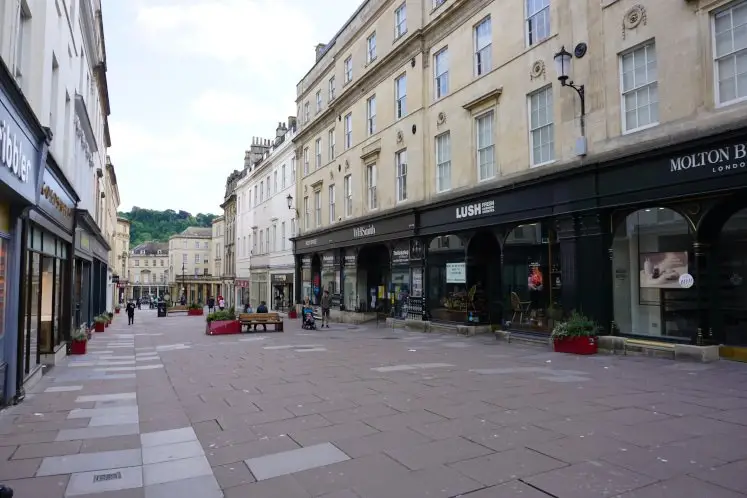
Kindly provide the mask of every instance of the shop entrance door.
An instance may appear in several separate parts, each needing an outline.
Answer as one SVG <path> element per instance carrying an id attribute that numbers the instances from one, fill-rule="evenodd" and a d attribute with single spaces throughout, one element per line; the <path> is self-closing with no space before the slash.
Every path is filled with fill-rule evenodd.
<path id="1" fill-rule="evenodd" d="M 377 245 L 367 246 L 361 249 L 358 256 L 358 267 L 364 271 L 365 277 L 365 288 L 366 290 L 364 311 L 369 312 L 375 311 L 389 314 L 390 302 L 387 292 L 391 278 L 390 253 L 388 248 L 378 243 Z"/>
<path id="2" fill-rule="evenodd" d="M 501 268 L 500 259 L 501 249 L 494 234 L 490 232 L 479 232 L 470 240 L 467 250 L 467 321 L 471 323 L 501 323 L 502 316 L 501 311 Z"/>

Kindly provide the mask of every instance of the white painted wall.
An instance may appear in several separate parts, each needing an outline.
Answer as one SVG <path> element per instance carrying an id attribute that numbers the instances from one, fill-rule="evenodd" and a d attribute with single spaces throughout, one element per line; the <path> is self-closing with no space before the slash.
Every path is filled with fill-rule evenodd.
<path id="1" fill-rule="evenodd" d="M 103 34 L 99 29 L 96 14 L 101 9 L 100 0 L 1 0 L 0 5 L 0 55 L 16 76 L 17 81 L 41 123 L 51 129 L 54 135 L 50 152 L 81 199 L 79 207 L 87 210 L 101 227 L 103 220 L 103 203 L 99 193 L 104 190 L 103 179 L 97 178 L 97 168 L 105 175 L 106 156 L 105 131 L 106 118 L 93 70 L 104 59 Z M 81 97 L 85 106 L 76 106 L 76 95 Z M 91 134 L 85 135 L 86 123 L 90 123 Z"/>
<path id="2" fill-rule="evenodd" d="M 295 211 L 288 209 L 287 196 L 295 193 L 294 157 L 295 153 L 292 141 L 296 131 L 292 129 L 284 135 L 284 141 L 275 148 L 239 182 L 237 189 L 237 279 L 250 279 L 252 270 L 266 270 L 271 274 L 275 272 L 294 273 L 294 261 L 290 239 L 295 233 L 296 226 Z M 255 196 L 255 186 L 260 192 L 260 187 L 264 194 L 258 202 Z M 266 293 L 270 299 L 273 295 L 269 278 Z M 270 178 L 270 193 L 268 197 L 267 177 Z M 267 243 L 267 232 L 268 228 L 270 236 L 269 249 Z M 252 303 L 256 299 L 252 295 Z M 277 186 L 274 184 L 277 176 Z"/>

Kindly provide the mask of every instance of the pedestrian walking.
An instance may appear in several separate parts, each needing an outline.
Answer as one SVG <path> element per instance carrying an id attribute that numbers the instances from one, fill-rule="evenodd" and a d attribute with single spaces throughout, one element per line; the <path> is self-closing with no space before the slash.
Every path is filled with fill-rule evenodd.
<path id="1" fill-rule="evenodd" d="M 126 310 L 128 318 L 128 325 L 132 325 L 134 322 L 135 304 L 131 301 L 129 301 L 127 305 Z"/>
<path id="2" fill-rule="evenodd" d="M 330 313 L 330 306 L 331 298 L 330 300 L 329 290 L 325 290 L 321 299 L 322 317 L 322 323 L 321 327 L 323 328 L 326 322 L 326 325 L 329 329 Z"/>
<path id="3" fill-rule="evenodd" d="M 137 309 L 140 310 L 141 310 L 141 300 L 139 297 L 137 300 Z"/>
<path id="4" fill-rule="evenodd" d="M 208 309 L 209 313 L 213 311 L 214 311 L 215 306 L 216 302 L 215 303 L 215 298 L 211 297 L 209 297 L 208 300 Z"/>
<path id="5" fill-rule="evenodd" d="M 225 301 L 223 297 L 224 296 L 219 296 L 218 299 L 218 306 L 220 311 L 223 311 L 225 307 Z"/>

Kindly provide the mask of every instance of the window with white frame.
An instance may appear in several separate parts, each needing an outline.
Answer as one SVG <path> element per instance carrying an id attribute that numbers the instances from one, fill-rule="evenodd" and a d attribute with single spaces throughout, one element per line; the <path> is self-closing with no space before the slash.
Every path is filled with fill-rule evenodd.
<path id="1" fill-rule="evenodd" d="M 448 77 L 448 49 L 444 48 L 434 55 L 434 95 L 435 99 L 439 99 L 445 96 L 449 92 Z"/>
<path id="2" fill-rule="evenodd" d="M 333 224 L 336 219 L 336 208 L 335 210 L 336 194 L 335 185 L 330 185 L 328 188 L 329 210 L 329 224 Z"/>
<path id="3" fill-rule="evenodd" d="M 258 185 L 255 185 L 254 188 L 254 205 L 257 206 L 255 205 L 259 204 L 260 200 L 258 193 Z"/>
<path id="4" fill-rule="evenodd" d="M 335 97 L 335 78 L 333 75 L 328 81 L 328 101 L 331 102 Z"/>
<path id="5" fill-rule="evenodd" d="M 260 187 L 260 202 L 264 202 L 265 197 L 264 196 L 264 183 L 262 180 L 259 185 Z"/>
<path id="6" fill-rule="evenodd" d="M 629 132 L 649 127 L 658 123 L 658 95 L 657 64 L 655 52 L 655 45 L 653 41 L 642 46 L 637 47 L 622 54 L 620 60 L 622 100 L 623 108 L 622 116 L 623 130 Z"/>
<path id="7" fill-rule="evenodd" d="M 553 104 L 552 87 L 548 86 L 529 95 L 530 132 L 531 164 L 533 166 L 541 165 L 550 162 L 554 160 L 554 139 Z"/>
<path id="8" fill-rule="evenodd" d="M 197 264 L 200 263 L 201 259 L 201 254 L 197 253 L 198 254 L 195 254 L 194 262 Z M 147 261 L 146 262 L 147 264 Z"/>
<path id="9" fill-rule="evenodd" d="M 305 102 L 304 105 L 304 123 L 308 123 L 310 120 L 310 106 L 309 102 Z"/>
<path id="10" fill-rule="evenodd" d="M 715 14 L 713 19 L 714 41 L 714 60 L 716 72 L 716 102 L 720 105 L 735 102 L 747 98 L 747 1 L 742 1 L 733 4 Z"/>
<path id="11" fill-rule="evenodd" d="M 353 211 L 352 196 L 352 176 L 347 174 L 344 178 L 344 202 L 345 206 L 344 209 L 346 217 L 352 216 Z"/>
<path id="12" fill-rule="evenodd" d="M 266 239 L 266 243 L 265 252 L 268 253 L 270 252 L 270 229 L 269 227 L 265 229 Z"/>
<path id="13" fill-rule="evenodd" d="M 433 0 L 433 6 L 434 8 L 438 7 L 443 4 L 444 4 L 446 0 Z"/>
<path id="14" fill-rule="evenodd" d="M 187 240 L 183 240 L 182 242 L 182 246 L 185 251 L 187 248 L 188 241 Z"/>
<path id="15" fill-rule="evenodd" d="M 406 5 L 407 4 L 403 3 L 396 9 L 394 13 L 395 31 L 395 39 L 396 39 L 404 35 L 407 31 L 406 18 Z"/>
<path id="16" fill-rule="evenodd" d="M 475 26 L 474 31 L 475 58 L 474 62 L 475 66 L 475 76 L 481 76 L 492 70 L 492 28 L 490 15 Z"/>
<path id="17" fill-rule="evenodd" d="M 322 207 L 321 190 L 314 191 L 315 218 L 315 225 L 317 228 L 322 226 Z"/>
<path id="18" fill-rule="evenodd" d="M 368 209 L 371 210 L 378 208 L 377 195 L 377 169 L 375 163 L 366 166 L 366 179 L 367 197 Z"/>
<path id="19" fill-rule="evenodd" d="M 304 199 L 303 203 L 304 209 L 304 228 L 305 230 L 309 230 L 311 228 L 310 221 L 309 200 L 308 196 L 305 196 Z"/>
<path id="20" fill-rule="evenodd" d="M 273 223 L 272 228 L 271 247 L 273 253 L 277 250 L 276 244 L 277 238 L 277 224 Z"/>
<path id="21" fill-rule="evenodd" d="M 315 169 L 319 169 L 321 166 L 321 138 L 317 138 L 315 142 Z"/>
<path id="22" fill-rule="evenodd" d="M 322 101 L 321 90 L 316 91 L 316 112 L 317 114 L 321 112 L 322 108 Z"/>
<path id="23" fill-rule="evenodd" d="M 303 168 L 303 172 L 304 176 L 308 175 L 309 173 L 309 150 L 307 146 L 303 151 L 303 162 L 304 160 Z"/>
<path id="24" fill-rule="evenodd" d="M 493 134 L 494 126 L 494 111 L 491 110 L 477 117 L 475 121 L 476 125 L 476 143 L 478 171 L 478 179 L 481 181 L 495 177 L 495 161 L 494 138 Z"/>
<path id="25" fill-rule="evenodd" d="M 526 30 L 526 40 L 529 47 L 549 37 L 550 33 L 550 0 L 525 0 Z"/>
<path id="26" fill-rule="evenodd" d="M 367 48 L 366 63 L 370 63 L 376 59 L 376 34 L 374 31 L 367 39 Z"/>
<path id="27" fill-rule="evenodd" d="M 291 226 L 291 231 L 290 235 L 291 237 L 295 237 L 296 233 L 296 225 L 295 218 L 293 218 L 290 220 Z"/>
<path id="28" fill-rule="evenodd" d="M 281 180 L 281 190 L 284 190 L 286 186 L 286 164 L 283 164 L 281 168 L 281 177 L 280 182 Z"/>
<path id="29" fill-rule="evenodd" d="M 278 190 L 278 171 L 276 170 L 274 170 L 273 175 L 273 190 L 276 194 Z"/>
<path id="30" fill-rule="evenodd" d="M 436 189 L 438 193 L 451 190 L 451 159 L 450 132 L 446 132 L 435 137 L 436 161 Z"/>
<path id="31" fill-rule="evenodd" d="M 281 222 L 281 235 L 280 239 L 281 243 L 281 247 L 280 249 L 281 251 L 285 251 L 286 247 L 286 226 L 285 222 Z"/>
<path id="32" fill-rule="evenodd" d="M 376 95 L 370 97 L 367 101 L 367 132 L 369 136 L 374 134 L 376 131 Z"/>
<path id="33" fill-rule="evenodd" d="M 253 229 L 252 238 L 251 236 L 252 249 L 253 253 L 257 254 L 257 250 L 258 236 L 257 229 Z"/>
<path id="34" fill-rule="evenodd" d="M 291 175 L 290 180 L 291 178 L 291 184 L 294 184 L 296 180 L 296 157 L 294 156 L 292 157 L 291 158 Z"/>
<path id="35" fill-rule="evenodd" d="M 348 56 L 344 61 L 344 83 L 349 83 L 352 81 L 353 73 L 352 60 L 352 56 Z"/>
<path id="36" fill-rule="evenodd" d="M 406 76 L 404 74 L 395 79 L 395 114 L 397 119 L 400 119 L 405 116 L 407 112 L 406 105 L 406 97 L 407 93 L 406 82 Z"/>
<path id="37" fill-rule="evenodd" d="M 405 201 L 407 198 L 407 150 L 404 149 L 395 153 L 396 184 L 396 196 L 397 202 Z"/>
<path id="38" fill-rule="evenodd" d="M 328 131 L 328 160 L 331 161 L 335 158 L 335 131 L 336 130 L 332 129 Z"/>
<path id="39" fill-rule="evenodd" d="M 352 145 L 352 113 L 348 113 L 344 118 L 344 147 L 347 151 Z"/>
<path id="40" fill-rule="evenodd" d="M 268 201 L 271 195 L 271 187 L 270 176 L 269 174 L 266 178 L 267 192 L 267 197 Z"/>
<path id="41" fill-rule="evenodd" d="M 186 254 L 182 254 L 182 259 L 183 263 L 187 263 L 188 259 L 188 255 Z M 139 261 L 136 260 L 136 266 L 138 266 Z"/>

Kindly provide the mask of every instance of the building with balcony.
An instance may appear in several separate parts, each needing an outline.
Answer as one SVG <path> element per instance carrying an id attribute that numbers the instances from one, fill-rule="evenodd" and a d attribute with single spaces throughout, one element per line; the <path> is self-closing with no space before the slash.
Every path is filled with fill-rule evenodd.
<path id="1" fill-rule="evenodd" d="M 214 267 L 211 261 L 213 227 L 189 227 L 182 232 L 171 236 L 168 243 L 169 261 L 168 266 L 172 300 L 178 301 L 184 296 L 188 303 L 201 303 L 206 304 L 209 297 L 216 297 L 221 289 L 221 281 L 220 277 L 212 273 Z"/>
<path id="2" fill-rule="evenodd" d="M 288 124 L 278 123 L 275 139 L 255 139 L 249 153 L 251 160 L 245 175 L 237 184 L 237 279 L 240 296 L 239 302 L 243 304 L 250 303 L 255 309 L 263 300 L 271 310 L 287 309 L 294 299 L 294 262 L 290 238 L 295 234 L 296 226 L 295 210 L 288 208 L 293 199 L 295 178 L 296 160 L 292 139 L 295 133 L 295 118 L 291 117 Z"/>
<path id="3" fill-rule="evenodd" d="M 170 274 L 169 243 L 148 241 L 138 245 L 131 250 L 129 257 L 128 277 L 126 285 L 127 299 L 147 299 L 153 301 L 164 297 L 169 291 L 171 283 Z"/>
<path id="4" fill-rule="evenodd" d="M 300 164 L 296 192 L 302 232 L 295 242 L 297 272 L 314 297 L 334 280 L 324 281 L 325 267 L 340 280 L 340 309 L 348 313 L 384 309 L 394 316 L 461 326 L 499 325 L 528 334 L 546 334 L 572 310 L 583 310 L 607 332 L 674 342 L 747 344 L 747 283 L 743 283 L 745 201 L 747 144 L 747 92 L 740 61 L 746 57 L 744 31 L 747 1 L 635 2 L 631 0 L 588 0 L 582 9 L 569 0 L 525 0 L 519 10 L 509 1 L 430 0 L 421 2 L 372 0 L 365 2 L 330 42 L 317 48 L 317 62 L 298 84 L 299 131 L 294 140 Z"/>

